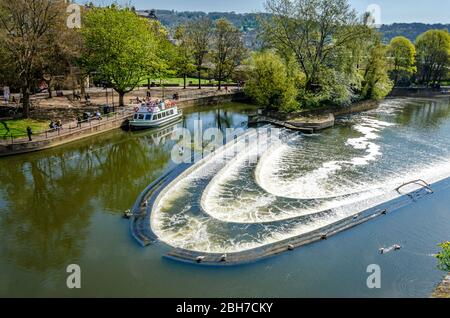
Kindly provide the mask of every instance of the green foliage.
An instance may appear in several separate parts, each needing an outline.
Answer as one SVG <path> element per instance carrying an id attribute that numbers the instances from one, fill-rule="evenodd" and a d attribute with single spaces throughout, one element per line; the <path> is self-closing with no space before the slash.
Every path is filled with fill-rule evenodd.
<path id="1" fill-rule="evenodd" d="M 416 61 L 416 50 L 414 44 L 409 40 L 406 37 L 400 36 L 393 38 L 388 47 L 388 54 L 390 70 L 391 78 L 396 85 L 401 80 L 408 80 L 417 70 L 415 65 Z"/>
<path id="2" fill-rule="evenodd" d="M 294 82 L 294 78 L 288 76 L 287 67 L 281 58 L 272 52 L 254 53 L 250 63 L 250 72 L 249 79 L 245 87 L 246 94 L 253 98 L 258 104 L 267 108 L 273 108 L 288 112 L 298 110 L 300 105 L 297 100 L 298 90 Z"/>
<path id="3" fill-rule="evenodd" d="M 446 30 L 430 30 L 419 36 L 416 41 L 417 56 L 418 72 L 419 80 L 427 85 L 437 83 L 443 80 L 445 80 L 449 73 L 450 63 L 450 33 Z"/>
<path id="4" fill-rule="evenodd" d="M 241 32 L 226 19 L 219 19 L 215 25 L 213 36 L 211 57 L 214 64 L 214 76 L 219 82 L 219 90 L 221 82 L 228 80 L 239 65 L 240 65 L 246 54 L 246 50 L 242 38 Z"/>
<path id="5" fill-rule="evenodd" d="M 176 28 L 174 38 L 176 41 L 176 51 L 175 57 L 173 61 L 174 68 L 179 76 L 182 76 L 184 79 L 183 83 L 186 88 L 186 84 L 188 75 L 195 71 L 194 58 L 192 52 L 192 43 L 191 43 L 187 33 L 186 26 L 181 25 Z"/>
<path id="6" fill-rule="evenodd" d="M 191 22 L 186 26 L 188 40 L 191 45 L 192 50 L 192 54 L 197 71 L 198 78 L 199 84 L 199 88 L 201 88 L 201 71 L 205 68 L 204 63 L 207 56 L 210 51 L 210 43 L 212 35 L 213 24 L 211 20 L 207 18 L 202 18 Z"/>
<path id="7" fill-rule="evenodd" d="M 94 8 L 88 11 L 84 18 L 84 26 L 81 31 L 84 39 L 86 50 L 83 59 L 85 67 L 94 72 L 101 78 L 108 80 L 121 97 L 121 104 L 123 104 L 123 95 L 133 90 L 141 80 L 150 74 L 154 74 L 157 78 L 165 71 L 166 65 L 161 57 L 163 48 L 160 44 L 164 43 L 161 39 L 160 28 L 147 20 L 138 16 L 128 8 L 121 9 L 115 5 L 108 8 Z"/>
<path id="8" fill-rule="evenodd" d="M 261 22 L 264 31 L 263 36 L 267 47 L 276 49 L 280 56 L 295 56 L 297 64 L 306 79 L 300 87 L 300 102 L 306 107 L 314 107 L 324 104 L 330 104 L 345 105 L 354 100 L 361 89 L 362 76 L 359 71 L 359 66 L 365 63 L 366 50 L 374 41 L 373 31 L 365 25 L 364 20 L 359 20 L 347 0 L 268 0 L 266 4 L 266 10 L 272 14 L 269 19 Z"/>
<path id="9" fill-rule="evenodd" d="M 391 90 L 393 85 L 388 75 L 388 61 L 386 55 L 387 49 L 385 45 L 378 43 L 370 50 L 370 56 L 367 62 L 366 70 L 364 74 L 364 78 L 362 88 L 361 97 L 365 99 L 371 99 L 378 100 L 384 98 Z"/>
<path id="10" fill-rule="evenodd" d="M 442 248 L 442 250 L 439 254 L 435 255 L 439 262 L 438 267 L 441 270 L 446 272 L 450 272 L 450 242 L 445 242 L 441 244 L 438 246 Z"/>

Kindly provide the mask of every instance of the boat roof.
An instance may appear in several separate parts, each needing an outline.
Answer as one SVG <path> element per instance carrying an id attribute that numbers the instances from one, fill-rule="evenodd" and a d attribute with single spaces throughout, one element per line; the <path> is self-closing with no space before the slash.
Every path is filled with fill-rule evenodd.
<path id="1" fill-rule="evenodd" d="M 171 109 L 177 109 L 177 106 L 175 105 L 171 106 L 167 106 L 166 108 L 161 110 L 158 106 L 151 106 L 144 104 L 140 106 L 137 106 L 138 110 L 137 109 L 136 113 L 152 113 L 152 114 L 164 112 Z M 156 110 L 158 111 L 153 111 Z"/>

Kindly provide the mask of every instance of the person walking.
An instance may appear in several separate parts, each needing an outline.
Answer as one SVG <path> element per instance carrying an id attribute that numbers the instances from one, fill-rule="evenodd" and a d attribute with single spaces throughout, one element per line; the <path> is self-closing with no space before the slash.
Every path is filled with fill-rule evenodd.
<path id="1" fill-rule="evenodd" d="M 29 140 L 30 143 L 32 140 L 32 136 L 33 134 L 32 129 L 29 125 L 26 130 L 27 130 L 27 133 Z"/>

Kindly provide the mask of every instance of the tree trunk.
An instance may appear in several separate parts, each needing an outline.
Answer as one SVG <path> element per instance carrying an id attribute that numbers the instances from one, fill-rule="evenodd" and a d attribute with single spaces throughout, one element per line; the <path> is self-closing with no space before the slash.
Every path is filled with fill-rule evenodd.
<path id="1" fill-rule="evenodd" d="M 22 100 L 23 112 L 23 116 L 26 118 L 30 118 L 30 91 L 28 87 L 22 87 L 21 92 L 22 90 Z"/>
<path id="2" fill-rule="evenodd" d="M 86 78 L 85 76 L 81 76 L 80 81 L 80 93 L 83 97 L 84 96 L 86 95 L 85 84 Z"/>
<path id="3" fill-rule="evenodd" d="M 201 72 L 202 71 L 198 70 L 198 89 L 201 89 Z"/>
<path id="4" fill-rule="evenodd" d="M 122 92 L 118 92 L 119 96 L 119 106 L 121 107 L 125 106 L 124 99 L 125 95 L 126 94 Z"/>
<path id="5" fill-rule="evenodd" d="M 52 79 L 50 79 L 47 84 L 48 88 L 48 98 L 51 99 L 53 98 L 53 94 L 52 83 L 53 82 Z"/>
<path id="6" fill-rule="evenodd" d="M 218 85 L 218 89 L 220 92 L 221 89 L 221 85 L 222 87 L 221 83 L 222 83 L 220 79 L 219 78 Z"/>
<path id="7" fill-rule="evenodd" d="M 185 90 L 187 86 L 186 82 L 187 84 L 187 77 L 185 73 L 183 77 L 184 81 L 184 88 Z"/>

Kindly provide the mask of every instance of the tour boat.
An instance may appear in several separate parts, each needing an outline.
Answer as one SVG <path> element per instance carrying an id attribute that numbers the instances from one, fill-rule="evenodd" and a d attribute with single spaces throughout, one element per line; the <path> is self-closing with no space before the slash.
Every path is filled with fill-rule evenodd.
<path id="1" fill-rule="evenodd" d="M 142 129 L 155 128 L 162 127 L 166 125 L 174 122 L 182 118 L 182 111 L 178 109 L 175 103 L 171 101 L 166 101 L 160 103 L 152 102 L 144 104 L 135 107 L 135 114 L 133 118 L 129 123 L 130 127 L 134 129 Z"/>

